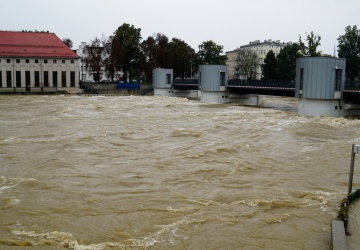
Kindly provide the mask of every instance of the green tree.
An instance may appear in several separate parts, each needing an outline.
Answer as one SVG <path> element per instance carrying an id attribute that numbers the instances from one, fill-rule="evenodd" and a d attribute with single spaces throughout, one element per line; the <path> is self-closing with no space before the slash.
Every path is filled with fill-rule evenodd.
<path id="1" fill-rule="evenodd" d="M 266 55 L 265 59 L 264 60 L 264 64 L 261 65 L 262 69 L 262 74 L 264 79 L 277 79 L 277 62 L 275 54 L 271 49 Z"/>
<path id="2" fill-rule="evenodd" d="M 240 49 L 237 54 L 235 69 L 236 73 L 240 78 L 245 79 L 256 79 L 256 72 L 259 65 L 259 59 L 257 55 L 254 51 L 245 49 Z"/>
<path id="3" fill-rule="evenodd" d="M 307 34 L 306 32 L 306 39 L 305 39 L 307 44 L 305 46 L 305 44 L 302 40 L 301 36 L 299 34 L 299 42 L 301 49 L 302 54 L 307 56 L 314 57 L 321 56 L 321 51 L 317 51 L 318 46 L 322 45 L 321 44 L 320 42 L 321 40 L 321 36 L 319 35 L 315 35 L 312 30 L 310 34 Z"/>
<path id="4" fill-rule="evenodd" d="M 346 70 L 347 78 L 353 81 L 355 78 L 360 76 L 360 31 L 355 24 L 353 27 L 349 26 L 345 27 L 345 34 L 339 36 L 338 41 L 339 42 L 338 47 L 338 53 L 339 57 L 346 58 Z"/>
<path id="5" fill-rule="evenodd" d="M 170 55 L 169 41 L 168 37 L 163 34 L 158 33 L 155 37 L 155 46 L 156 44 L 155 51 L 155 55 L 156 67 L 167 68 L 171 66 L 170 57 L 169 53 Z"/>
<path id="6" fill-rule="evenodd" d="M 191 62 L 195 57 L 195 50 L 188 45 L 185 41 L 175 38 L 173 38 L 169 44 L 169 54 L 171 62 L 172 67 L 174 71 L 174 77 L 180 77 L 184 80 L 185 76 L 190 76 L 190 72 Z"/>
<path id="7" fill-rule="evenodd" d="M 152 81 L 152 71 L 155 67 L 156 68 L 155 56 L 156 50 L 156 45 L 154 37 L 150 36 L 140 44 L 140 48 L 145 60 L 143 67 L 144 73 L 145 71 L 146 78 Z"/>
<path id="8" fill-rule="evenodd" d="M 105 71 L 107 74 L 108 78 L 109 78 L 113 81 L 114 81 L 116 68 L 115 63 L 115 58 L 113 55 L 113 51 L 114 43 L 113 45 L 114 37 L 115 36 L 110 36 L 107 38 L 103 36 L 102 39 L 102 45 L 104 49 L 105 58 L 104 56 L 103 61 Z"/>
<path id="9" fill-rule="evenodd" d="M 73 46 L 73 43 L 71 39 L 69 38 L 63 38 L 62 41 L 70 48 L 74 47 Z"/>
<path id="10" fill-rule="evenodd" d="M 86 66 L 90 68 L 90 70 L 95 73 L 93 73 L 93 77 L 96 82 L 99 82 L 103 66 L 104 66 L 103 55 L 104 48 L 103 48 L 101 39 L 95 37 L 95 39 L 90 41 L 90 44 L 85 46 L 86 54 L 85 60 Z"/>
<path id="11" fill-rule="evenodd" d="M 116 68 L 118 70 L 122 69 L 125 72 L 130 72 L 134 73 L 128 78 L 132 79 L 140 77 L 141 72 L 140 68 L 142 60 L 142 54 L 140 50 L 141 32 L 141 28 L 136 28 L 132 25 L 125 23 L 114 32 L 113 50 L 113 54 L 115 62 Z"/>
<path id="12" fill-rule="evenodd" d="M 150 36 L 140 44 L 140 48 L 142 53 L 144 57 L 144 61 L 143 66 L 146 77 L 151 80 L 152 78 L 152 70 L 159 67 L 162 68 L 167 68 L 172 67 L 170 60 L 170 55 L 169 40 L 164 34 L 157 33 L 156 35 Z"/>
<path id="13" fill-rule="evenodd" d="M 295 44 L 285 46 L 285 47 L 281 49 L 276 59 L 277 69 L 277 75 L 278 79 L 283 80 L 293 80 L 295 79 L 296 71 L 296 59 L 299 57 L 303 56 L 301 52 L 301 46 L 296 43 L 293 43 Z"/>
<path id="14" fill-rule="evenodd" d="M 221 45 L 217 45 L 214 41 L 210 40 L 211 41 L 206 41 L 199 45 L 199 50 L 197 53 L 197 58 L 198 64 L 216 64 L 225 65 L 227 59 L 226 55 L 221 55 L 223 52 L 223 46 Z"/>

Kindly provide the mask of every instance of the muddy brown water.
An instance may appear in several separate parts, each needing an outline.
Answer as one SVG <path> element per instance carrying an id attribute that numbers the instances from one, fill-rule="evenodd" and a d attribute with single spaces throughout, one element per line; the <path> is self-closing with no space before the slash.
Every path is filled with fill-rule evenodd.
<path id="1" fill-rule="evenodd" d="M 341 200 L 346 196 L 351 145 L 360 142 L 360 119 L 299 116 L 296 111 L 297 98 L 267 97 L 262 107 L 258 108 L 229 104 L 207 104 L 181 98 L 124 96 L 0 96 L 0 250 L 25 246 L 35 249 L 189 249 L 331 249 L 331 220 L 336 218 Z M 360 186 L 355 177 L 353 186 Z"/>

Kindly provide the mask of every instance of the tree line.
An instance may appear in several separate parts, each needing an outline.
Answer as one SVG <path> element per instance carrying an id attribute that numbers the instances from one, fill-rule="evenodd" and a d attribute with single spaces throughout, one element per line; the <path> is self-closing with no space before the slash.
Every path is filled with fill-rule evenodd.
<path id="1" fill-rule="evenodd" d="M 199 45 L 199 51 L 197 52 L 183 40 L 176 38 L 169 39 L 165 34 L 158 33 L 143 40 L 141 34 L 141 29 L 129 24 L 124 23 L 109 37 L 104 36 L 100 38 L 96 37 L 85 47 L 86 53 L 84 60 L 86 65 L 94 74 L 96 82 L 100 80 L 100 74 L 103 70 L 108 75 L 110 79 L 117 80 L 115 74 L 121 70 L 125 74 L 124 78 L 151 81 L 152 77 L 152 70 L 156 68 L 169 68 L 173 69 L 174 77 L 182 77 L 180 78 L 190 77 L 191 72 L 195 72 L 200 64 L 226 64 L 226 56 L 223 55 L 223 46 L 217 44 L 212 40 L 206 41 Z M 69 38 L 63 38 L 64 43 L 70 44 Z"/>
<path id="2" fill-rule="evenodd" d="M 186 78 L 190 76 L 192 72 L 197 72 L 199 65 L 204 64 L 226 64 L 227 57 L 223 53 L 223 46 L 216 44 L 213 40 L 205 41 L 198 46 L 198 53 L 184 41 L 178 38 L 169 39 L 166 35 L 158 33 L 143 40 L 141 34 L 141 29 L 129 24 L 125 23 L 116 29 L 112 35 L 108 37 L 104 36 L 100 38 L 96 37 L 85 47 L 86 53 L 85 63 L 96 76 L 95 80 L 99 80 L 100 73 L 104 71 L 108 75 L 111 80 L 116 78 L 116 72 L 122 70 L 127 78 L 147 81 L 151 81 L 152 77 L 152 70 L 156 68 L 170 68 L 174 70 L 174 77 Z M 321 44 L 321 37 L 312 33 L 306 34 L 304 42 L 300 35 L 298 43 L 289 44 L 281 49 L 277 56 L 271 49 L 267 54 L 262 64 L 257 60 L 257 55 L 249 51 L 239 50 L 239 54 L 235 68 L 236 71 L 243 72 L 247 78 L 254 78 L 255 68 L 261 65 L 262 71 L 262 78 L 269 79 L 291 80 L 295 79 L 296 58 L 304 56 L 308 56 L 312 57 L 322 55 L 318 48 Z M 360 31 L 355 24 L 353 27 L 349 26 L 345 27 L 345 34 L 338 37 L 338 56 L 347 59 L 347 63 L 346 74 L 348 79 L 353 80 L 360 75 Z M 68 37 L 62 40 L 71 48 L 72 42 Z"/>

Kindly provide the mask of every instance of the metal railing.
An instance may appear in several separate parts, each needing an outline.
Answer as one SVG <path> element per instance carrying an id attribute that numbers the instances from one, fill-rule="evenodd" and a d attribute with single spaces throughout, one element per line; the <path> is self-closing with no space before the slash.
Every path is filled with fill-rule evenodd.
<path id="1" fill-rule="evenodd" d="M 198 79 L 174 79 L 173 82 L 173 84 L 189 84 L 194 85 L 199 84 L 199 83 Z"/>
<path id="2" fill-rule="evenodd" d="M 295 82 L 293 79 L 292 81 L 286 80 L 254 80 L 236 79 L 229 79 L 228 82 L 228 86 L 247 86 L 262 87 L 281 88 L 295 88 Z"/>
<path id="3" fill-rule="evenodd" d="M 360 81 L 351 81 L 347 80 L 345 81 L 344 90 L 360 90 Z"/>

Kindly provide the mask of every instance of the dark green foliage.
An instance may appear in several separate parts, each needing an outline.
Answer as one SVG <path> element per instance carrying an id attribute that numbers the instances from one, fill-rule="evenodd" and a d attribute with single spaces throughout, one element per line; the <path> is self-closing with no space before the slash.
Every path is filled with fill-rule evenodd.
<path id="1" fill-rule="evenodd" d="M 138 29 L 131 25 L 125 23 L 114 32 L 113 45 L 113 55 L 115 59 L 115 65 L 117 70 L 121 69 L 125 72 L 130 72 L 131 67 L 138 70 L 136 71 L 132 70 L 132 75 L 130 75 L 130 79 L 134 79 L 139 77 L 140 73 L 140 67 L 142 59 L 142 55 L 140 49 L 140 42 L 142 38 L 141 35 L 141 30 L 139 27 Z"/>
<path id="2" fill-rule="evenodd" d="M 320 46 L 321 45 L 320 40 L 321 42 L 321 38 L 319 35 L 315 35 L 312 30 L 310 34 L 307 34 L 306 32 L 306 38 L 307 46 L 302 40 L 300 35 L 299 38 L 299 42 L 302 54 L 308 56 L 312 57 L 316 57 L 321 56 L 321 51 L 317 51 L 318 46 Z"/>
<path id="3" fill-rule="evenodd" d="M 264 60 L 264 64 L 261 65 L 262 69 L 262 74 L 264 79 L 277 79 L 277 62 L 275 54 L 271 49 L 266 55 L 265 59 Z"/>
<path id="4" fill-rule="evenodd" d="M 346 58 L 346 70 L 347 78 L 353 81 L 355 78 L 360 76 L 360 31 L 355 24 L 353 27 L 349 26 L 345 27 L 345 34 L 339 36 L 338 41 L 339 42 L 338 47 L 338 56 L 342 58 Z"/>
<path id="5" fill-rule="evenodd" d="M 283 80 L 294 80 L 296 75 L 296 60 L 297 58 L 303 56 L 300 52 L 301 47 L 298 44 L 294 43 L 295 44 L 285 46 L 285 47 L 281 49 L 276 61 L 277 65 L 277 75 L 278 79 Z"/>
<path id="6" fill-rule="evenodd" d="M 169 44 L 169 54 L 171 62 L 172 67 L 174 70 L 174 77 L 181 77 L 183 80 L 186 74 L 188 77 L 190 74 L 191 61 L 195 56 L 195 52 L 187 43 L 182 40 L 175 38 L 173 38 L 171 42 Z"/>
<path id="7" fill-rule="evenodd" d="M 148 79 L 151 79 L 152 75 L 152 69 L 157 68 L 172 68 L 174 71 L 174 77 L 179 77 L 183 78 L 186 76 L 190 76 L 191 66 L 191 62 L 195 57 L 195 52 L 185 41 L 175 38 L 174 38 L 169 42 L 168 38 L 164 35 L 159 33 L 152 37 L 148 37 L 147 40 L 143 41 L 140 46 L 145 58 L 144 69 L 145 67 L 145 73 Z"/>
<path id="8" fill-rule="evenodd" d="M 70 48 L 72 48 L 73 44 L 72 40 L 68 38 L 63 38 L 62 41 Z"/>
<path id="9" fill-rule="evenodd" d="M 197 58 L 198 64 L 216 64 L 225 65 L 227 59 L 226 55 L 221 55 L 223 52 L 223 46 L 221 45 L 217 45 L 214 41 L 210 40 L 211 41 L 206 41 L 199 45 L 199 50 L 197 54 Z"/>

